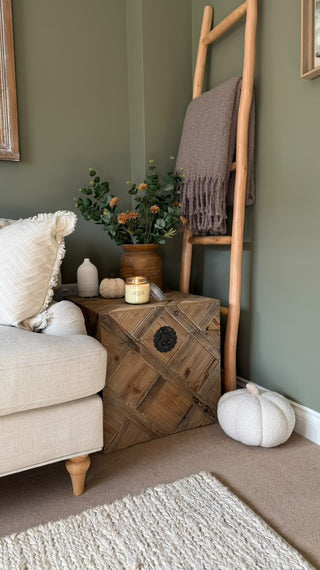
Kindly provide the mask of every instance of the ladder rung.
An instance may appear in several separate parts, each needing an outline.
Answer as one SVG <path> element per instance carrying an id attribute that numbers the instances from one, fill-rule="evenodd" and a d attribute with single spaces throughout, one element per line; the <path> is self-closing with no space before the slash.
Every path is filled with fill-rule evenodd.
<path id="1" fill-rule="evenodd" d="M 220 306 L 220 311 L 221 315 L 227 316 L 228 314 L 228 307 L 222 306 Z"/>
<path id="2" fill-rule="evenodd" d="M 237 8 L 212 29 L 203 40 L 206 47 L 215 41 L 225 33 L 234 25 L 246 14 L 247 10 L 247 2 L 245 2 Z"/>
<path id="3" fill-rule="evenodd" d="M 202 245 L 230 245 L 232 242 L 232 236 L 228 236 L 222 235 L 224 236 L 198 236 L 189 238 L 189 243 L 193 245 L 201 244 Z"/>
<path id="4" fill-rule="evenodd" d="M 230 170 L 232 171 L 236 170 L 236 162 L 233 162 L 231 165 L 231 169 Z"/>

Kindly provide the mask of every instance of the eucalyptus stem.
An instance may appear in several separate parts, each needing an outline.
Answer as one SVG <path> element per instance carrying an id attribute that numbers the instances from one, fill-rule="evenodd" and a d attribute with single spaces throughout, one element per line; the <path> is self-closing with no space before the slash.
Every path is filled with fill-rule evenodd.
<path id="1" fill-rule="evenodd" d="M 148 232 L 146 236 L 146 240 L 148 240 L 144 243 L 149 243 L 149 238 L 151 231 L 152 225 L 154 221 L 154 215 L 152 212 L 152 219 L 150 225 L 148 227 Z M 146 226 L 147 226 L 149 220 L 149 216 L 147 213 L 147 216 L 146 221 L 147 219 Z"/>

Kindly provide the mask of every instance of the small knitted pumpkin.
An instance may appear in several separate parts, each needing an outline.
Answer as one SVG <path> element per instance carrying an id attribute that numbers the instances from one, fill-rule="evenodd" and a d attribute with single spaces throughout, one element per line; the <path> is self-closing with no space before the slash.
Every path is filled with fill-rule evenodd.
<path id="1" fill-rule="evenodd" d="M 99 291 L 101 296 L 105 298 L 119 298 L 124 296 L 125 290 L 125 283 L 123 279 L 119 278 L 106 278 L 101 281 Z"/>
<path id="2" fill-rule="evenodd" d="M 225 393 L 220 399 L 218 403 L 218 420 L 221 427 L 225 433 L 234 439 L 248 445 L 267 447 L 273 447 L 284 443 L 289 437 L 294 429 L 295 421 L 295 414 L 289 402 L 281 395 L 277 393 L 269 391 L 260 393 L 257 387 L 252 383 L 248 383 L 245 389 L 241 389 Z"/>

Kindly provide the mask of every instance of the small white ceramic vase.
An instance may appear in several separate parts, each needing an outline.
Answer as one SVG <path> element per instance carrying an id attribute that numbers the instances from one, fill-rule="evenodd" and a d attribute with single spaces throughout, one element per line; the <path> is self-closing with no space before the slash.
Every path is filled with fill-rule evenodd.
<path id="1" fill-rule="evenodd" d="M 98 296 L 99 292 L 99 281 L 97 268 L 91 263 L 89 258 L 85 258 L 83 262 L 79 267 L 77 271 L 78 296 L 82 297 L 94 297 Z"/>

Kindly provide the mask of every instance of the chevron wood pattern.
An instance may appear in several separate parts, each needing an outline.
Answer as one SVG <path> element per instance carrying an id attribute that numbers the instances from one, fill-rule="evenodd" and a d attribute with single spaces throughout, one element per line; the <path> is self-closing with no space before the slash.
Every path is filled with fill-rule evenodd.
<path id="1" fill-rule="evenodd" d="M 97 338 L 108 350 L 108 368 L 106 386 L 103 393 L 104 409 L 104 449 L 106 453 L 155 438 L 216 422 L 216 406 L 221 393 L 220 370 L 220 305 L 218 300 L 176 292 L 168 292 L 164 302 L 152 302 L 147 305 L 128 305 L 121 299 L 88 299 L 70 298 L 83 309 L 89 334 Z"/>

